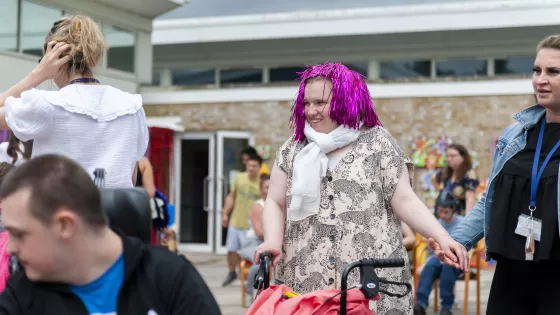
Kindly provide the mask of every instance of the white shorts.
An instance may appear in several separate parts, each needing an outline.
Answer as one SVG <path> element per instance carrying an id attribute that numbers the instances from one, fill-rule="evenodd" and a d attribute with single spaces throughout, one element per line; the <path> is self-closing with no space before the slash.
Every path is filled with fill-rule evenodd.
<path id="1" fill-rule="evenodd" d="M 246 236 L 248 229 L 240 229 L 230 226 L 229 225 L 227 233 L 226 246 L 228 252 L 236 252 L 240 251 L 244 244 L 245 244 Z"/>

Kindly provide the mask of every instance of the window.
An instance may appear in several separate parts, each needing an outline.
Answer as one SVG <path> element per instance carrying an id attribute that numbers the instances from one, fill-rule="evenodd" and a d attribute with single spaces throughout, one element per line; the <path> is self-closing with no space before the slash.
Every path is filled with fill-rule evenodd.
<path id="1" fill-rule="evenodd" d="M 495 74 L 499 75 L 508 74 L 531 74 L 534 63 L 535 57 L 509 57 L 505 59 L 495 59 Z"/>
<path id="2" fill-rule="evenodd" d="M 155 86 L 157 86 L 161 85 L 161 71 L 155 70 L 153 70 L 152 73 L 152 80 L 151 84 Z"/>
<path id="3" fill-rule="evenodd" d="M 221 83 L 261 83 L 263 75 L 263 69 L 259 68 L 252 69 L 251 68 L 247 69 L 234 69 L 220 70 L 220 77 Z"/>
<path id="4" fill-rule="evenodd" d="M 212 68 L 208 69 L 188 69 L 174 70 L 172 74 L 172 85 L 196 85 L 211 84 L 215 84 L 215 69 Z"/>
<path id="5" fill-rule="evenodd" d="M 431 63 L 430 59 L 425 61 L 388 61 L 380 63 L 380 78 L 383 79 L 411 78 L 426 77 L 430 77 L 431 71 Z"/>
<path id="6" fill-rule="evenodd" d="M 0 24 L 0 50 L 17 51 L 18 49 L 17 45 L 18 37 L 18 4 L 19 0 L 2 0 L 0 3 L 0 21 L 3 21 Z"/>
<path id="7" fill-rule="evenodd" d="M 355 71 L 361 74 L 365 77 L 367 78 L 368 72 L 368 62 L 351 62 L 347 63 L 342 63 L 350 69 Z"/>
<path id="8" fill-rule="evenodd" d="M 46 37 L 53 25 L 62 15 L 62 10 L 37 4 L 27 0 L 24 0 L 22 4 L 22 51 L 25 53 L 40 56 L 43 54 L 43 48 Z M 3 3 L 6 0 L 2 0 Z"/>
<path id="9" fill-rule="evenodd" d="M 297 80 L 298 75 L 297 73 L 305 70 L 305 68 L 301 67 L 279 67 L 277 68 L 270 68 L 269 73 L 270 82 L 293 82 Z"/>
<path id="10" fill-rule="evenodd" d="M 108 47 L 107 54 L 107 67 L 113 69 L 134 73 L 135 48 L 136 36 L 134 32 L 127 31 L 114 27 L 105 27 L 104 30 L 106 43 Z"/>
<path id="11" fill-rule="evenodd" d="M 436 67 L 436 72 L 437 76 L 468 76 L 487 75 L 487 64 L 486 60 L 479 60 L 473 59 L 471 60 L 455 60 L 437 61 Z"/>

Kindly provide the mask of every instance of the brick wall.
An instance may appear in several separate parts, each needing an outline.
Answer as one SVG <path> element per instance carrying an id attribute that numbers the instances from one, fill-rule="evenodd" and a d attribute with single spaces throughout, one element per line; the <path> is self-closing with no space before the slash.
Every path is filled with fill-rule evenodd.
<path id="1" fill-rule="evenodd" d="M 411 155 L 411 140 L 421 135 L 430 136 L 447 135 L 478 153 L 480 165 L 477 170 L 480 177 L 485 178 L 489 176 L 493 138 L 498 136 L 503 128 L 513 122 L 512 115 L 533 104 L 534 100 L 532 95 L 513 96 L 455 97 L 423 98 L 374 99 L 375 106 L 382 122 L 397 140 L 407 154 Z M 251 131 L 255 134 L 256 144 L 272 144 L 274 151 L 292 134 L 288 127 L 289 112 L 292 105 L 288 102 L 255 102 L 247 103 L 195 104 L 179 105 L 149 105 L 145 106 L 147 116 L 182 116 L 186 131 L 236 130 Z M 267 162 L 270 166 L 273 162 L 272 156 Z"/>

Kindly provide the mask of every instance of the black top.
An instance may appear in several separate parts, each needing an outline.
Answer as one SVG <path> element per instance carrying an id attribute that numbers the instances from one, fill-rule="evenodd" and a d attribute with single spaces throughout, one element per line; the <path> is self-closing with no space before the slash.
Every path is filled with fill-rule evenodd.
<path id="1" fill-rule="evenodd" d="M 140 240 L 130 237 L 122 237 L 125 273 L 122 286 L 118 294 L 117 314 L 127 315 L 151 314 L 150 310 L 160 315 L 183 315 L 187 314 L 214 315 L 222 314 L 210 290 L 194 266 L 183 256 L 176 255 L 163 248 L 143 244 Z M 20 271 L 9 278 L 5 289 L 0 296 L 0 314 L 19 315 L 33 315 L 37 314 L 48 315 L 89 315 L 83 302 L 69 289 L 68 285 L 31 282 L 26 276 L 24 271 Z"/>
<path id="2" fill-rule="evenodd" d="M 505 163 L 503 168 L 496 178 L 496 185 L 489 227 L 488 240 L 488 253 L 493 259 L 498 260 L 502 257 L 517 260 L 525 260 L 525 247 L 526 237 L 515 234 L 519 214 L 529 215 L 530 190 L 532 167 L 541 125 L 541 120 L 534 127 L 528 130 L 526 147 Z M 560 160 L 560 148 L 553 156 L 544 171 L 539 183 L 536 199 L 536 209 L 532 215 L 542 221 L 541 241 L 535 241 L 535 248 L 534 261 L 543 260 L 560 260 L 560 241 L 558 225 L 558 172 Z M 548 123 L 545 127 L 539 163 L 539 169 L 548 154 L 560 138 L 560 123 Z"/>
<path id="3" fill-rule="evenodd" d="M 142 173 L 140 169 L 139 164 L 138 165 L 137 174 L 135 187 L 143 187 L 143 178 Z"/>

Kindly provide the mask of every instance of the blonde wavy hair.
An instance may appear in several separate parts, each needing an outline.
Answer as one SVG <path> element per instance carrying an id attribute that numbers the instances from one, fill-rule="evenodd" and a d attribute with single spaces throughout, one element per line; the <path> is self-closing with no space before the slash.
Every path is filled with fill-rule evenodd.
<path id="1" fill-rule="evenodd" d="M 537 51 L 537 54 L 541 49 L 548 48 L 559 50 L 560 50 L 560 35 L 549 35 L 538 43 L 536 51 Z"/>
<path id="2" fill-rule="evenodd" d="M 68 53 L 70 60 L 68 64 L 66 76 L 70 76 L 72 74 L 93 75 L 93 71 L 100 62 L 104 52 L 106 45 L 103 34 L 98 24 L 88 16 L 76 14 L 77 15 L 67 15 L 56 21 L 46 37 L 44 47 L 43 53 L 46 51 L 47 45 L 50 41 L 64 42 L 70 45 L 70 50 Z"/>

